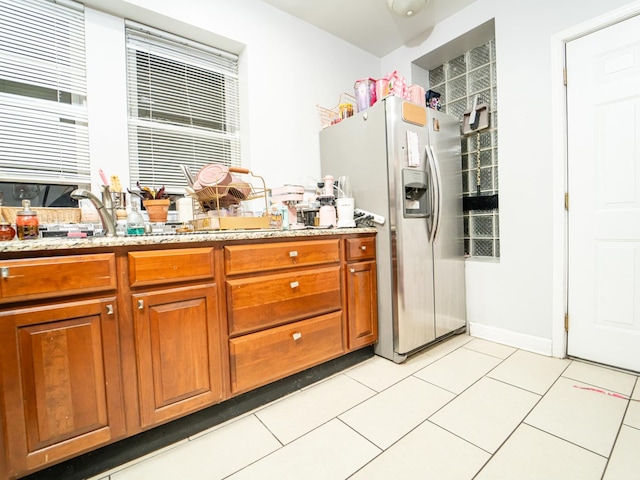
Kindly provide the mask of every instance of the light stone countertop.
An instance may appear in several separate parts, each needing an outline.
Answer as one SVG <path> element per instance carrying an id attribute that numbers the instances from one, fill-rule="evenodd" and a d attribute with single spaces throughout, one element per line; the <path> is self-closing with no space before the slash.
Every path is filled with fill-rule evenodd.
<path id="1" fill-rule="evenodd" d="M 256 230 L 226 230 L 207 232 L 168 234 L 154 234 L 139 236 L 71 238 L 52 237 L 33 240 L 22 240 L 0 241 L 0 253 L 77 249 L 166 244 L 190 244 L 202 242 L 208 242 L 262 239 L 308 237 L 319 237 L 331 235 L 339 235 L 365 233 L 376 233 L 376 229 L 372 227 L 356 228 L 310 228 L 291 230 L 272 230 L 268 229 Z"/>

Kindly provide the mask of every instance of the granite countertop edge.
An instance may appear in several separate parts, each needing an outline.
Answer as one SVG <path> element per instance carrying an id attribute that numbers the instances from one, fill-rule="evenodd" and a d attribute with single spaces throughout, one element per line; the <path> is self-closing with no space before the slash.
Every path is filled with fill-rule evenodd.
<path id="1" fill-rule="evenodd" d="M 357 227 L 355 228 L 319 228 L 288 230 L 276 230 L 272 229 L 256 230 L 228 230 L 220 231 L 137 236 L 113 237 L 64 238 L 56 237 L 31 240 L 22 240 L 0 241 L 0 253 L 78 249 L 131 246 L 169 244 L 187 244 L 207 242 L 215 242 L 280 238 L 313 237 L 366 233 L 376 233 L 376 227 Z"/>

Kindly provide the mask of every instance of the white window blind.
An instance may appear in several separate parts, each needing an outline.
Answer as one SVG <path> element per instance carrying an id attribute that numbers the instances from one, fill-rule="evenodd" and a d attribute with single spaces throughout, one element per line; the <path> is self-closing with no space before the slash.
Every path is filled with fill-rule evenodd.
<path id="1" fill-rule="evenodd" d="M 84 15 L 82 6 L 68 0 L 0 0 L 0 181 L 15 181 L 41 183 L 77 184 L 90 182 L 88 125 L 86 102 Z"/>
<path id="2" fill-rule="evenodd" d="M 240 166 L 239 115 L 237 56 L 132 22 L 127 22 L 126 31 L 127 49 L 130 172 L 132 188 L 138 180 L 144 186 L 165 186 L 169 192 L 179 193 L 187 183 L 179 165 L 187 165 L 194 175 L 207 163 L 220 163 L 230 166 Z"/>

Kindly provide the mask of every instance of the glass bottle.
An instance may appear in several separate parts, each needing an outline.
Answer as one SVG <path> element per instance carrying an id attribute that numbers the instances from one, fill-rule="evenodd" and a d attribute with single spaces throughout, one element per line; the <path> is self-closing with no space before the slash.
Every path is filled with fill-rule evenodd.
<path id="1" fill-rule="evenodd" d="M 1 192 L 0 194 L 0 241 L 6 241 L 11 240 L 15 237 L 16 231 L 9 222 L 5 221 L 4 213 L 2 210 L 3 200 Z"/>
<path id="2" fill-rule="evenodd" d="M 142 215 L 139 210 L 139 204 L 135 201 L 131 201 L 131 209 L 127 217 L 127 224 L 126 233 L 128 236 L 132 236 L 143 235 L 145 232 L 145 224 L 144 219 Z"/>
<path id="3" fill-rule="evenodd" d="M 19 240 L 38 239 L 39 237 L 39 223 L 37 215 L 35 211 L 31 210 L 31 205 L 30 200 L 24 199 L 22 202 L 23 210 L 17 212 L 16 221 L 16 229 Z"/>
<path id="4" fill-rule="evenodd" d="M 12 240 L 15 236 L 16 232 L 14 228 L 12 227 L 10 223 L 4 221 L 0 221 L 0 241 L 7 241 Z"/>

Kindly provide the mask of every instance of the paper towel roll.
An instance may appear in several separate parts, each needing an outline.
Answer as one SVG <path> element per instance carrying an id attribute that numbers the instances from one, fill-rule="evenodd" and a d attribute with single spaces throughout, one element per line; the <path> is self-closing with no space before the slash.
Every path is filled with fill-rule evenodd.
<path id="1" fill-rule="evenodd" d="M 177 200 L 176 204 L 176 208 L 178 217 L 178 221 L 183 223 L 190 221 L 194 219 L 193 206 L 193 199 L 190 197 L 184 197 Z"/>

